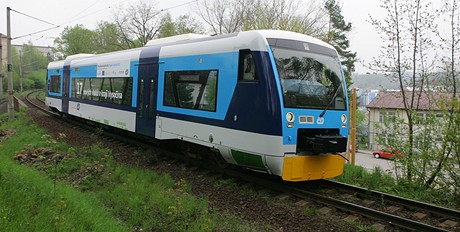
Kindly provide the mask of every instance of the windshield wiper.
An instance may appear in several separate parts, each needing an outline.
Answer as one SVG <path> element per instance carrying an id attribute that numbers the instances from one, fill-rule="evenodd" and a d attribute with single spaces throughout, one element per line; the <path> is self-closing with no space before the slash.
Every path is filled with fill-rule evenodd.
<path id="1" fill-rule="evenodd" d="M 333 102 L 337 96 L 338 93 L 343 84 L 343 82 L 341 82 L 341 83 L 335 91 L 335 92 L 331 100 L 325 108 L 321 113 L 319 116 L 321 119 L 325 114 L 326 112 Z"/>

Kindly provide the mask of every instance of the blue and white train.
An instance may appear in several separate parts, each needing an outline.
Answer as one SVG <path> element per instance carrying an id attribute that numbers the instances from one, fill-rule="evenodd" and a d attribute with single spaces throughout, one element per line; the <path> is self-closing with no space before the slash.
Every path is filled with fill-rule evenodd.
<path id="1" fill-rule="evenodd" d="M 184 35 L 150 41 L 145 47 L 97 55 L 84 54 L 71 56 L 61 61 L 51 62 L 48 66 L 46 104 L 53 110 L 69 115 L 82 118 L 160 140 L 178 140 L 182 144 L 211 150 L 225 162 L 278 176 L 287 181 L 302 181 L 335 177 L 343 172 L 344 160 L 340 154 L 347 149 L 348 126 L 347 119 L 349 115 L 345 82 L 338 54 L 333 47 L 317 39 L 293 32 L 270 30 L 257 30 L 217 36 Z"/>

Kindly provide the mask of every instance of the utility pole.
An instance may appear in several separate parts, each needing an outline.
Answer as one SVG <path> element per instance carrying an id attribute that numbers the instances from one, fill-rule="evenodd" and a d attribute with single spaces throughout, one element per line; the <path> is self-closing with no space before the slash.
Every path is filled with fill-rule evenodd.
<path id="1" fill-rule="evenodd" d="M 348 155 L 347 153 L 348 158 L 353 166 L 355 165 L 356 153 L 356 113 L 357 109 L 356 88 L 353 88 L 353 91 L 352 98 L 350 101 L 350 112 L 349 116 L 350 128 L 349 126 L 350 131 L 348 143 Z"/>
<path id="2" fill-rule="evenodd" d="M 24 92 L 23 91 L 23 79 L 22 64 L 22 50 L 23 49 L 19 50 L 19 70 L 20 86 L 20 93 Z"/>
<path id="3" fill-rule="evenodd" d="M 10 14 L 11 8 L 7 6 L 7 57 L 8 85 L 8 106 L 9 120 L 13 120 L 14 118 L 14 101 L 13 96 L 14 92 L 13 87 L 13 78 L 12 74 L 13 71 L 11 45 L 11 31 L 10 18 Z"/>
<path id="4" fill-rule="evenodd" d="M 4 98 L 3 97 L 3 71 L 2 69 L 3 65 L 3 52 L 2 48 L 3 40 L 3 34 L 0 33 L 0 99 Z"/>

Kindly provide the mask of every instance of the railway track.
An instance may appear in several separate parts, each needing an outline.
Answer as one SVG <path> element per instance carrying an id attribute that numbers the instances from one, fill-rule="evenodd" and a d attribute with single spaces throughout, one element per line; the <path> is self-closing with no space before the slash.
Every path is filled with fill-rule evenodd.
<path id="1" fill-rule="evenodd" d="M 362 221 L 370 220 L 376 223 L 370 223 L 379 227 L 379 225 L 386 230 L 436 231 L 460 231 L 460 211 L 425 203 L 359 187 L 337 182 L 326 180 L 315 181 L 306 183 L 294 183 L 271 179 L 267 180 L 266 176 L 261 175 L 245 174 L 241 172 L 234 173 L 226 171 L 228 175 L 247 181 L 271 190 L 305 200 L 310 200 L 326 206 L 325 212 L 330 212 L 334 209 L 351 214 L 348 218 L 352 221 L 358 219 Z"/>
<path id="2" fill-rule="evenodd" d="M 46 114 L 51 115 L 60 115 L 58 114 L 50 111 L 46 106 L 44 101 L 38 98 L 40 92 L 45 92 L 42 90 L 36 90 L 32 91 L 26 95 L 25 99 L 27 103 L 28 104 L 41 111 Z M 36 96 L 32 99 L 31 99 L 34 94 Z M 39 103 L 35 102 L 38 101 Z"/>
<path id="3" fill-rule="evenodd" d="M 342 210 L 361 215 L 365 217 L 381 221 L 393 227 L 419 231 L 439 231 L 460 230 L 460 211 L 434 205 L 388 194 L 342 183 L 327 180 L 323 180 L 319 182 L 319 189 L 325 189 L 325 191 L 320 191 L 319 194 L 311 191 L 301 186 L 293 185 L 293 191 L 297 191 L 301 194 L 307 194 L 322 201 L 326 204 L 333 206 Z"/>
<path id="4" fill-rule="evenodd" d="M 377 223 L 384 226 L 384 230 L 401 230 L 399 229 L 418 231 L 460 231 L 460 211 L 454 210 L 391 195 L 341 183 L 325 180 L 306 183 L 292 183 L 280 181 L 278 178 L 273 178 L 266 175 L 260 175 L 253 172 L 249 172 L 245 170 L 229 168 L 221 172 L 222 175 L 240 180 L 244 183 L 252 183 L 275 192 L 292 196 L 302 199 L 315 202 L 324 207 L 337 210 L 346 214 L 353 216 L 358 216 L 361 220 L 366 221 L 370 224 Z M 110 139 L 115 139 L 131 145 L 143 147 L 148 149 L 153 148 L 150 143 L 140 141 L 136 139 L 128 139 L 115 133 L 104 131 L 105 135 Z M 45 107 L 43 101 L 37 102 L 37 99 L 31 99 L 33 94 L 37 94 L 37 92 L 31 92 L 26 98 L 27 103 L 47 114 L 59 115 L 50 111 Z M 167 153 L 176 157 L 181 157 L 172 152 L 164 150 L 162 153 Z M 211 165 L 202 162 L 201 167 L 208 169 Z M 94 130 L 94 126 L 85 125 L 86 129 Z M 65 120 L 70 122 L 74 124 L 73 120 Z"/>

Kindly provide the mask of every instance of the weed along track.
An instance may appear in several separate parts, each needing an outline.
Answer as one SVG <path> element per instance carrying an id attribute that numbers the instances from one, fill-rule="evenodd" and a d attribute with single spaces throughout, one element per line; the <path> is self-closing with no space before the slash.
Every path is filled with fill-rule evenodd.
<path id="1" fill-rule="evenodd" d="M 359 229 L 397 231 L 402 229 L 417 230 L 459 230 L 459 225 L 451 227 L 448 223 L 459 221 L 446 215 L 437 216 L 426 208 L 408 212 L 408 206 L 403 207 L 401 201 L 391 205 L 402 208 L 394 219 L 387 214 L 396 214 L 386 211 L 391 206 L 383 204 L 388 200 L 373 199 L 378 208 L 354 203 L 361 202 L 370 202 L 367 195 L 353 189 L 324 184 L 327 182 L 293 183 L 285 183 L 277 179 L 242 170 L 229 168 L 222 172 L 216 172 L 210 168 L 214 165 L 202 162 L 197 166 L 174 157 L 181 157 L 173 152 L 149 145 L 134 139 L 126 140 L 124 135 L 113 134 L 109 136 L 103 135 L 102 130 L 93 130 L 94 126 L 81 126 L 61 120 L 63 117 L 51 116 L 31 107 L 28 113 L 38 125 L 48 130 L 54 140 L 63 141 L 72 146 L 71 151 L 60 156 L 59 160 L 71 159 L 75 154 L 72 149 L 81 151 L 80 154 L 90 154 L 91 145 L 98 144 L 102 147 L 110 148 L 111 152 L 104 151 L 97 158 L 86 160 L 72 178 L 66 178 L 69 183 L 86 191 L 93 191 L 100 185 L 111 185 L 104 182 L 120 174 L 113 167 L 112 161 L 125 167 L 135 167 L 147 172 L 166 174 L 173 178 L 172 191 L 187 195 L 192 194 L 200 199 L 206 199 L 209 211 L 216 211 L 219 215 L 230 214 L 238 220 L 253 225 L 257 225 L 255 231 L 355 231 Z M 43 163 L 52 162 L 56 155 L 48 149 L 29 152 L 25 151 L 16 155 L 16 160 L 39 160 L 37 153 L 42 154 Z M 180 215 L 177 202 L 168 206 L 170 215 Z M 416 221 L 413 215 L 417 213 L 429 215 L 413 225 L 408 221 Z M 38 106 L 45 107 L 43 103 L 29 96 L 30 100 Z M 119 217 L 124 221 L 130 220 L 129 215 L 120 213 Z M 144 221 L 134 227 L 135 230 L 146 228 Z M 134 182 L 131 188 L 137 188 Z M 236 229 L 231 226 L 223 228 Z M 365 198 L 355 198 L 360 196 Z"/>

